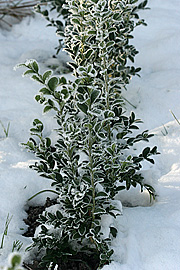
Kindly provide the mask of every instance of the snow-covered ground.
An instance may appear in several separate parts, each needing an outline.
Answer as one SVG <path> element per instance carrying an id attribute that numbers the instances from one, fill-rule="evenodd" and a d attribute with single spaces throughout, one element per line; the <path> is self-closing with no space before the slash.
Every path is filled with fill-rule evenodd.
<path id="1" fill-rule="evenodd" d="M 155 157 L 156 165 L 146 165 L 143 172 L 146 179 L 156 188 L 158 196 L 154 204 L 150 205 L 147 193 L 141 194 L 137 191 L 124 192 L 117 197 L 131 207 L 123 207 L 123 215 L 117 219 L 118 233 L 117 238 L 113 241 L 114 255 L 114 261 L 109 266 L 105 266 L 102 270 L 180 270 L 180 126 L 169 111 L 172 110 L 176 117 L 180 119 L 180 26 L 179 22 L 180 14 L 180 0 L 149 0 L 150 9 L 141 13 L 142 17 L 146 19 L 149 27 L 140 27 L 136 29 L 133 42 L 140 52 L 136 59 L 136 65 L 142 67 L 141 78 L 133 78 L 125 97 L 138 108 L 136 110 L 127 104 L 127 111 L 134 110 L 137 116 L 145 122 L 141 126 L 142 130 L 148 129 L 156 135 L 150 141 L 151 146 L 157 145 L 161 155 Z M 45 27 L 46 21 L 37 14 L 35 18 L 26 18 L 19 24 L 14 25 L 10 32 L 0 29 L 0 119 L 6 128 L 10 122 L 9 135 L 6 139 L 3 130 L 0 125 L 0 245 L 7 215 L 13 216 L 9 226 L 8 233 L 4 240 L 4 247 L 0 251 L 0 266 L 6 261 L 8 253 L 12 250 L 13 242 L 20 239 L 24 244 L 24 248 L 31 242 L 21 234 L 27 228 L 22 219 L 26 217 L 27 200 L 30 196 L 43 189 L 48 188 L 50 184 L 48 180 L 41 178 L 27 167 L 34 159 L 34 155 L 23 150 L 20 146 L 20 142 L 26 142 L 29 136 L 29 129 L 34 118 L 42 119 L 49 129 L 53 129 L 53 118 L 49 115 L 42 115 L 42 107 L 33 100 L 39 88 L 38 84 L 26 78 L 21 77 L 22 70 L 13 71 L 13 67 L 18 63 L 24 61 L 28 58 L 36 58 L 44 70 L 53 61 L 54 48 L 57 44 L 57 38 L 54 33 L 54 29 Z M 47 196 L 53 196 L 50 194 L 44 194 L 35 198 L 30 204 L 42 204 Z"/>

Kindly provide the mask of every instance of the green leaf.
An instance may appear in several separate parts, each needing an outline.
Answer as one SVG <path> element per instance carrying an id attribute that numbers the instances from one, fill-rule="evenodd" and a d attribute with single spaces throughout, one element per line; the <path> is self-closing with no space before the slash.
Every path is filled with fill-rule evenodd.
<path id="1" fill-rule="evenodd" d="M 94 51 L 95 50 L 90 49 L 84 54 L 86 55 L 84 55 L 86 59 L 89 59 L 92 54 Z"/>
<path id="2" fill-rule="evenodd" d="M 118 230 L 117 232 L 117 229 L 114 227 L 110 227 L 110 232 L 115 239 L 117 235 Z"/>
<path id="3" fill-rule="evenodd" d="M 138 9 L 144 9 L 148 2 L 147 0 L 144 1 L 138 5 Z"/>
<path id="4" fill-rule="evenodd" d="M 102 214 L 106 214 L 106 210 L 103 208 L 100 207 L 96 208 L 94 213 L 95 215 Z"/>
<path id="5" fill-rule="evenodd" d="M 80 20 L 79 20 L 75 18 L 74 17 L 71 21 L 75 24 L 81 25 L 81 24 Z"/>
<path id="6" fill-rule="evenodd" d="M 48 83 L 48 87 L 51 88 L 49 89 L 53 91 L 57 88 L 59 81 L 57 77 L 53 77 L 48 81 L 47 85 Z"/>
<path id="7" fill-rule="evenodd" d="M 139 67 L 137 68 L 136 68 L 135 72 L 140 72 L 141 70 L 141 68 Z"/>
<path id="8" fill-rule="evenodd" d="M 39 130 L 35 128 L 31 128 L 30 131 L 32 133 L 39 133 Z"/>
<path id="9" fill-rule="evenodd" d="M 135 114 L 136 113 L 132 112 L 130 118 L 130 123 L 133 123 L 135 120 Z"/>
<path id="10" fill-rule="evenodd" d="M 123 186 L 118 186 L 117 188 L 116 186 L 116 191 L 120 191 L 125 189 L 127 187 Z"/>
<path id="11" fill-rule="evenodd" d="M 48 212 L 48 217 L 53 220 L 54 218 L 55 220 L 55 215 L 50 212 Z"/>
<path id="12" fill-rule="evenodd" d="M 59 83 L 65 85 L 63 84 L 67 84 L 67 81 L 65 77 L 61 77 L 59 81 Z"/>
<path id="13" fill-rule="evenodd" d="M 88 30 L 88 35 L 96 35 L 96 30 L 90 30 L 89 32 Z"/>
<path id="14" fill-rule="evenodd" d="M 14 268 L 19 265 L 21 264 L 21 256 L 18 254 L 17 254 L 13 255 L 13 257 L 11 259 L 11 264 L 13 268 Z"/>
<path id="15" fill-rule="evenodd" d="M 30 74 L 34 74 L 34 71 L 32 70 L 27 70 L 27 71 L 23 73 L 23 76 L 29 75 Z"/>
<path id="16" fill-rule="evenodd" d="M 97 197 L 107 198 L 108 196 L 109 195 L 105 192 L 98 192 L 96 196 Z"/>
<path id="17" fill-rule="evenodd" d="M 149 158 L 146 158 L 146 160 L 153 164 L 155 163 L 153 159 Z"/>
<path id="18" fill-rule="evenodd" d="M 52 106 L 45 106 L 44 111 L 43 109 L 43 113 L 45 113 L 49 112 L 52 108 Z"/>
<path id="19" fill-rule="evenodd" d="M 44 14 L 42 15 L 46 17 L 49 15 L 48 10 L 45 10 L 40 13 Z"/>
<path id="20" fill-rule="evenodd" d="M 43 83 L 41 79 L 36 75 L 33 75 L 31 78 L 36 81 L 42 84 Z"/>
<path id="21" fill-rule="evenodd" d="M 50 147 L 51 143 L 51 139 L 47 137 L 48 138 L 45 138 L 46 143 L 46 147 Z"/>
<path id="22" fill-rule="evenodd" d="M 33 124 L 35 126 L 41 124 L 39 125 L 43 125 L 43 123 L 38 119 L 34 119 Z"/>
<path id="23" fill-rule="evenodd" d="M 74 70 L 76 70 L 78 66 L 76 63 L 72 62 L 68 62 L 68 65 Z"/>
<path id="24" fill-rule="evenodd" d="M 47 226 L 41 225 L 41 231 L 42 229 L 43 233 L 47 233 L 48 229 L 45 227 Z"/>
<path id="25" fill-rule="evenodd" d="M 43 88 L 39 90 L 39 92 L 44 94 L 45 95 L 51 95 L 51 94 L 50 90 L 46 88 Z"/>
<path id="26" fill-rule="evenodd" d="M 53 101 L 54 100 L 48 99 L 48 102 L 47 103 L 52 107 L 56 106 L 55 105 Z"/>
<path id="27" fill-rule="evenodd" d="M 88 109 L 88 105 L 87 107 L 86 103 L 77 103 L 78 108 L 83 112 L 86 114 L 87 114 Z"/>
<path id="28" fill-rule="evenodd" d="M 90 101 L 91 99 L 91 104 L 93 104 L 100 94 L 100 91 L 98 90 L 93 90 L 91 94 Z"/>
<path id="29" fill-rule="evenodd" d="M 41 98 L 41 96 L 40 95 L 36 95 L 35 98 L 36 101 L 38 102 Z"/>
<path id="30" fill-rule="evenodd" d="M 61 92 L 64 96 L 64 99 L 67 99 L 69 97 L 69 93 L 67 89 L 65 87 L 64 90 L 63 88 Z"/>
<path id="31" fill-rule="evenodd" d="M 98 135 L 98 137 L 102 138 L 100 139 L 105 139 L 106 137 L 105 133 L 101 132 L 100 132 L 96 135 Z"/>
<path id="32" fill-rule="evenodd" d="M 112 157 L 114 153 L 112 149 L 112 148 L 108 147 L 107 149 L 106 147 L 106 150 Z"/>
<path id="33" fill-rule="evenodd" d="M 150 153 L 154 155 L 157 154 L 161 154 L 157 152 L 157 146 L 156 146 L 152 148 L 150 152 Z"/>
<path id="34" fill-rule="evenodd" d="M 143 161 L 143 158 L 141 157 L 133 157 L 133 161 L 136 165 L 137 164 Z"/>
<path id="35" fill-rule="evenodd" d="M 38 63 L 35 61 L 34 60 L 31 64 L 31 66 L 36 73 L 38 73 L 39 69 Z"/>
<path id="36" fill-rule="evenodd" d="M 85 235 L 86 231 L 86 229 L 85 225 L 83 225 L 81 224 L 78 230 L 79 235 L 81 236 Z"/>
<path id="37" fill-rule="evenodd" d="M 109 34 L 110 33 L 115 32 L 117 31 L 116 27 L 112 27 L 108 29 Z M 119 17 L 119 14 L 118 15 Z"/>
<path id="38" fill-rule="evenodd" d="M 42 77 L 44 82 L 48 79 L 50 79 L 48 78 L 52 75 L 52 71 L 50 70 L 46 71 L 43 75 L 43 77 Z"/>
<path id="39" fill-rule="evenodd" d="M 145 159 L 146 158 L 150 152 L 150 147 L 147 147 L 143 150 L 142 155 Z"/>
<path id="40" fill-rule="evenodd" d="M 56 214 L 57 218 L 61 220 L 63 216 L 60 211 L 57 211 Z"/>
<path id="41" fill-rule="evenodd" d="M 116 12 L 113 16 L 113 20 L 117 21 L 116 20 L 118 21 L 122 19 L 122 18 L 119 12 L 117 14 Z"/>
<path id="42" fill-rule="evenodd" d="M 56 182 L 61 183 L 63 180 L 63 178 L 61 174 L 57 172 L 55 172 L 56 178 Z"/>

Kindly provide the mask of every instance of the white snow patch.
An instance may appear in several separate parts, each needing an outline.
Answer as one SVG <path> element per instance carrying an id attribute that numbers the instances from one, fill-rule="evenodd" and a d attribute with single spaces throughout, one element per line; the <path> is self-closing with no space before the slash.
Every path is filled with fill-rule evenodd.
<path id="1" fill-rule="evenodd" d="M 109 232 L 108 226 L 113 223 L 118 229 L 117 238 L 113 240 L 112 245 L 114 252 L 114 261 L 109 265 L 104 266 L 102 270 L 180 270 L 180 264 L 180 140 L 180 127 L 169 111 L 171 109 L 178 119 L 180 118 L 180 108 L 179 104 L 180 98 L 180 45 L 180 26 L 179 22 L 180 12 L 180 0 L 150 0 L 149 5 L 152 9 L 141 12 L 141 16 L 146 19 L 148 27 L 138 27 L 135 31 L 135 39 L 132 41 L 140 52 L 136 59 L 136 66 L 142 66 L 141 78 L 133 78 L 125 95 L 127 99 L 137 107 L 135 110 L 127 103 L 127 111 L 134 110 L 138 118 L 142 118 L 145 123 L 140 126 L 140 130 L 150 129 L 155 135 L 150 141 L 149 146 L 157 145 L 161 155 L 155 157 L 155 165 L 143 164 L 143 173 L 146 183 L 150 183 L 155 187 L 157 194 L 156 201 L 151 204 L 147 192 L 141 193 L 139 188 L 121 192 L 116 199 L 123 203 L 123 215 L 118 217 L 115 221 L 110 219 L 104 219 L 104 231 L 108 236 Z M 22 232 L 27 229 L 23 221 L 27 215 L 24 209 L 28 206 L 27 199 L 39 191 L 50 187 L 50 181 L 40 177 L 27 167 L 34 162 L 34 155 L 25 151 L 20 147 L 20 143 L 27 142 L 31 125 L 34 118 L 38 118 L 45 123 L 46 136 L 53 135 L 54 122 L 53 115 L 42 115 L 42 107 L 33 100 L 40 86 L 27 78 L 22 78 L 23 69 L 19 69 L 15 72 L 12 68 L 19 63 L 34 58 L 39 61 L 41 70 L 45 70 L 47 65 L 59 64 L 59 59 L 51 58 L 55 53 L 54 47 L 56 47 L 58 42 L 53 28 L 47 28 L 45 20 L 38 15 L 33 18 L 26 18 L 19 24 L 14 25 L 11 31 L 0 29 L 0 78 L 1 82 L 0 97 L 0 119 L 6 128 L 10 121 L 9 137 L 5 139 L 5 135 L 0 125 L 0 243 L 1 241 L 7 214 L 14 215 L 9 225 L 8 234 L 4 240 L 4 247 L 0 252 L 0 265 L 4 264 L 15 240 L 23 241 L 23 253 L 26 246 L 32 241 L 22 236 Z M 30 205 L 42 205 L 47 196 L 51 197 L 53 193 L 44 193 L 31 200 Z M 136 148 L 139 153 L 146 144 L 137 144 Z"/>

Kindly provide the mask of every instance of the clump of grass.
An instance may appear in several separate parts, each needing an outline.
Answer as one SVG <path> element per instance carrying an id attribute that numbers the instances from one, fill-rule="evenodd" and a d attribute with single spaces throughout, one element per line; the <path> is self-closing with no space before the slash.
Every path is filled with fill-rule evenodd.
<path id="1" fill-rule="evenodd" d="M 1 120 L 0 119 L 0 124 L 2 127 L 6 138 L 7 138 L 9 134 L 10 123 L 9 121 L 8 125 L 6 129 L 5 127 Z"/>
<path id="2" fill-rule="evenodd" d="M 19 21 L 24 17 L 31 15 L 32 15 L 33 11 L 33 7 L 40 1 L 31 0 L 27 1 L 28 0 L 6 0 L 4 1 L 0 1 L 0 22 L 2 22 L 10 26 L 13 26 L 7 21 L 6 17 L 9 16 L 13 17 L 19 20 Z"/>
<path id="3" fill-rule="evenodd" d="M 16 239 L 13 243 L 12 252 L 18 251 L 16 252 L 20 251 L 21 247 L 22 249 L 23 243 L 21 241 L 17 240 Z"/>

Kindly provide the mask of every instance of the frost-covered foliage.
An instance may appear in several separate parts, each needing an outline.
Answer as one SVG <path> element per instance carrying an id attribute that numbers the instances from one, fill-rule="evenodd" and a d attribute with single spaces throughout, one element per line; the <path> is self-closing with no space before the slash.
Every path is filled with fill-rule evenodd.
<path id="1" fill-rule="evenodd" d="M 59 45 L 55 48 L 57 51 L 57 55 L 63 46 L 64 30 L 65 26 L 69 23 L 68 17 L 69 13 L 67 9 L 65 7 L 64 9 L 65 0 L 41 0 L 39 4 L 35 6 L 35 11 L 43 15 L 48 22 L 48 25 L 46 26 L 52 26 L 56 28 L 56 34 L 61 37 L 59 39 Z M 52 12 L 56 11 L 56 15 Z"/>
<path id="2" fill-rule="evenodd" d="M 135 6 L 136 0 L 124 1 L 74 1 L 68 0 L 66 8 L 69 8 L 71 25 L 66 27 L 66 50 L 74 60 L 71 64 L 74 70 L 75 81 L 68 81 L 63 77 L 54 77 L 50 70 L 41 75 L 36 61 L 32 60 L 20 65 L 28 68 L 23 75 L 29 75 L 43 86 L 36 97 L 37 102 L 44 105 L 44 113 L 53 110 L 58 124 L 56 144 L 52 144 L 51 139 L 43 136 L 43 123 L 35 118 L 31 132 L 32 136 L 25 145 L 30 150 L 41 160 L 30 167 L 35 170 L 42 176 L 52 180 L 52 185 L 59 194 L 59 208 L 56 213 L 46 213 L 40 216 L 41 230 L 38 236 L 34 240 L 33 246 L 38 246 L 39 250 L 44 249 L 45 251 L 42 261 L 43 266 L 47 269 L 50 263 L 56 264 L 60 260 L 66 260 L 77 254 L 93 254 L 98 258 L 100 267 L 110 262 L 113 251 L 110 246 L 112 238 L 116 237 L 117 231 L 113 222 L 109 225 L 109 233 L 105 235 L 102 229 L 102 217 L 109 216 L 115 218 L 121 214 L 121 208 L 114 198 L 121 190 L 140 185 L 141 191 L 147 189 L 151 197 L 155 198 L 155 192 L 152 186 L 146 183 L 140 172 L 144 160 L 154 163 L 151 156 L 157 154 L 157 147 L 143 149 L 141 154 L 137 156 L 133 153 L 133 145 L 140 141 L 147 141 L 151 136 L 147 130 L 139 134 L 133 135 L 133 130 L 137 130 L 139 121 L 132 112 L 130 116 L 126 116 L 123 107 L 121 91 L 129 82 L 131 76 L 136 74 L 140 70 L 133 67 L 127 66 L 127 58 L 133 62 L 137 51 L 129 42 L 130 34 L 136 25 L 145 22 L 141 21 L 134 22 L 138 17 L 137 12 L 140 8 L 144 8 L 147 2 L 145 1 L 137 7 Z"/>
<path id="3" fill-rule="evenodd" d="M 138 0 L 124 0 L 122 1 L 104 1 L 104 4 L 101 6 L 105 6 L 108 2 L 109 7 L 108 9 L 108 13 L 105 14 L 101 8 L 99 16 L 105 16 L 105 20 L 112 17 L 114 24 L 111 30 L 111 26 L 109 29 L 110 39 L 114 39 L 114 33 L 118 30 L 121 37 L 123 36 L 123 39 L 116 40 L 116 43 L 119 44 L 119 48 L 122 48 L 122 41 L 126 47 L 126 53 L 121 53 L 122 58 L 121 62 L 126 61 L 127 55 L 133 62 L 134 56 L 139 52 L 132 46 L 128 45 L 130 39 L 134 38 L 131 34 L 135 27 L 142 24 L 147 25 L 142 18 L 142 20 L 139 18 L 138 11 L 146 8 L 147 0 L 143 1 L 142 3 L 138 4 Z M 57 49 L 57 53 L 61 50 L 64 44 L 63 39 L 65 26 L 71 25 L 69 18 L 70 13 L 69 10 L 69 6 L 65 5 L 66 1 L 64 0 L 41 0 L 39 4 L 35 8 L 36 12 L 40 13 L 46 18 L 48 22 L 48 26 L 54 26 L 56 29 L 56 34 L 61 37 L 59 40 L 59 46 L 55 49 Z M 84 1 L 72 1 L 74 6 L 73 9 L 76 7 L 77 8 L 76 15 L 76 19 L 85 19 L 83 15 L 83 4 L 89 4 Z M 96 33 L 96 25 L 89 25 L 84 21 L 85 24 L 80 26 L 87 32 L 89 26 L 93 27 Z M 57 10 L 56 11 L 57 16 L 51 11 Z M 87 21 L 87 9 L 86 11 L 86 19 Z M 115 25 L 116 30 L 112 30 Z M 133 73 L 138 71 L 131 70 Z M 97 3 L 97 1 L 93 1 L 91 2 Z M 118 4 L 118 10 L 116 7 Z M 116 52 L 115 56 L 118 54 Z M 117 45 L 116 48 L 117 51 Z M 131 53 L 128 52 L 131 51 Z"/>
<path id="4" fill-rule="evenodd" d="M 129 40 L 133 38 L 132 33 L 135 27 L 141 24 L 145 24 L 144 20 L 140 20 L 137 13 L 140 9 L 144 9 L 147 3 L 147 0 L 137 6 L 135 4 L 138 0 L 128 0 L 118 1 L 114 0 L 110 1 L 105 0 L 99 1 L 72 1 L 68 1 L 68 6 L 71 12 L 70 20 L 71 24 L 66 27 L 66 41 L 67 47 L 66 51 L 70 54 L 76 65 L 72 65 L 76 70 L 78 66 L 85 66 L 90 63 L 93 63 L 95 68 L 98 73 L 96 77 L 100 78 L 104 82 L 109 85 L 109 91 L 119 92 L 121 88 L 128 84 L 132 75 L 137 75 L 141 68 L 135 68 L 132 66 L 127 65 L 128 61 L 134 62 L 134 57 L 138 52 L 134 46 L 129 44 Z M 106 87 L 103 82 L 103 87 Z"/>

